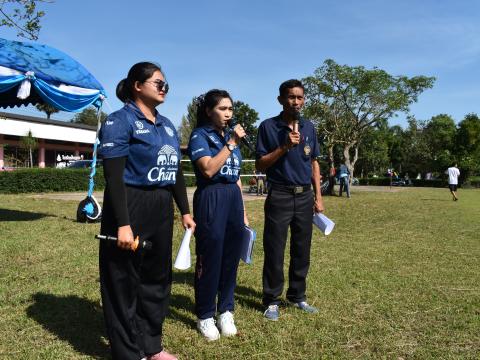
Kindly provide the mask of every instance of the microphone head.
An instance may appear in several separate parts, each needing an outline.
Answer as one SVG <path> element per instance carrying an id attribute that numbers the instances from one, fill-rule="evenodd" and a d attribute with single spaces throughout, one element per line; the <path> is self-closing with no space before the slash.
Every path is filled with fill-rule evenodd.
<path id="1" fill-rule="evenodd" d="M 232 117 L 229 121 L 228 125 L 232 130 L 238 123 L 238 122 L 236 118 Z"/>
<path id="2" fill-rule="evenodd" d="M 294 119 L 297 121 L 301 120 L 300 119 L 300 112 L 298 110 L 294 110 Z"/>

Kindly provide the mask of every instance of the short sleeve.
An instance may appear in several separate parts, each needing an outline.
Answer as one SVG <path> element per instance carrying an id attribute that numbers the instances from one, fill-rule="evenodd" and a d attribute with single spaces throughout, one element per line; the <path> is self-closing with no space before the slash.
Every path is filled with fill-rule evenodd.
<path id="1" fill-rule="evenodd" d="M 267 138 L 264 123 L 263 123 L 259 125 L 257 137 L 256 152 L 256 158 L 259 159 L 270 152 L 268 150 L 266 147 L 266 140 Z"/>
<path id="2" fill-rule="evenodd" d="M 191 135 L 188 147 L 188 155 L 193 162 L 205 156 L 212 156 L 209 145 L 204 133 L 200 131 L 196 131 L 194 130 Z"/>
<path id="3" fill-rule="evenodd" d="M 102 125 L 99 135 L 99 154 L 103 159 L 127 156 L 129 153 L 129 146 L 131 135 L 131 128 L 127 118 L 118 114 L 114 113 L 109 115 Z"/>

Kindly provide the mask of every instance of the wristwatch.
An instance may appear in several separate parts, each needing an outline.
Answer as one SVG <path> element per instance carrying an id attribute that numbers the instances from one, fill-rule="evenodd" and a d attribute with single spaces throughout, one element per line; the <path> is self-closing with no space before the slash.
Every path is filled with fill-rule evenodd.
<path id="1" fill-rule="evenodd" d="M 227 147 L 230 152 L 233 152 L 236 147 L 236 145 L 228 143 L 227 142 Z"/>

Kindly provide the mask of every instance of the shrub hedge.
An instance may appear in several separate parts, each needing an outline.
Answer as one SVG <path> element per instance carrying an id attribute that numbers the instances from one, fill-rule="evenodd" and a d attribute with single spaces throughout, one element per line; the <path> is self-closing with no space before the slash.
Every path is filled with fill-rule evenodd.
<path id="1" fill-rule="evenodd" d="M 26 193 L 55 192 L 88 191 L 88 181 L 89 169 L 63 169 L 47 168 L 43 169 L 35 168 L 30 169 L 23 169 L 12 171 L 4 171 L 0 172 L 0 193 Z M 95 190 L 103 190 L 105 186 L 102 168 L 98 168 L 95 178 Z"/>
<path id="2" fill-rule="evenodd" d="M 47 168 L 43 169 L 35 168 L 30 169 L 21 169 L 13 171 L 0 171 L 0 193 L 6 194 L 27 193 L 57 192 L 88 191 L 88 177 L 91 169 L 63 169 Z M 95 176 L 95 191 L 102 190 L 106 187 L 103 174 L 103 168 L 99 167 Z M 196 182 L 195 177 L 189 176 L 185 177 L 186 186 L 193 187 Z M 253 173 L 253 170 L 242 168 L 242 174 L 248 174 Z M 248 186 L 249 177 L 242 177 L 242 183 Z M 193 169 L 184 168 L 184 172 L 193 173 Z"/>
<path id="3" fill-rule="evenodd" d="M 48 168 L 42 169 L 35 168 L 31 169 L 24 169 L 12 171 L 4 171 L 0 172 L 0 193 L 8 194 L 19 193 L 60 192 L 83 191 L 88 191 L 88 181 L 89 169 L 60 169 Z M 446 187 L 448 184 L 445 179 L 425 180 L 412 179 L 413 186 L 420 187 Z M 386 177 L 378 178 L 359 178 L 359 185 L 384 186 L 390 186 L 390 178 Z M 103 190 L 105 186 L 102 168 L 98 168 L 95 178 L 95 190 Z M 469 180 L 462 186 L 469 187 L 480 188 L 480 180 L 476 179 Z M 254 164 L 246 163 L 242 170 L 242 174 L 248 175 L 253 173 Z M 186 185 L 190 187 L 195 185 L 195 177 L 185 176 Z M 251 177 L 242 177 L 242 181 L 243 185 L 247 185 Z M 193 169 L 189 168 L 188 165 L 184 167 L 184 172 L 193 173 Z"/>

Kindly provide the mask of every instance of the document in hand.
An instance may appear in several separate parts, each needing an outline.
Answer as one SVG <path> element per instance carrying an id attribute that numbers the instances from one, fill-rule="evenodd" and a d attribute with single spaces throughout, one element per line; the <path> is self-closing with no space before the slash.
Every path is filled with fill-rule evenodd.
<path id="1" fill-rule="evenodd" d="M 335 223 L 327 217 L 321 213 L 315 213 L 313 217 L 313 222 L 325 235 L 329 235 L 333 230 Z"/>
<path id="2" fill-rule="evenodd" d="M 191 266 L 190 241 L 192 233 L 191 229 L 186 229 L 185 233 L 178 252 L 174 265 L 175 268 L 181 270 L 187 270 Z"/>
<path id="3" fill-rule="evenodd" d="M 254 244 L 256 239 L 256 231 L 248 226 L 245 225 L 245 230 L 243 235 L 242 242 L 241 259 L 247 264 L 251 264 L 252 260 L 252 256 Z"/>

